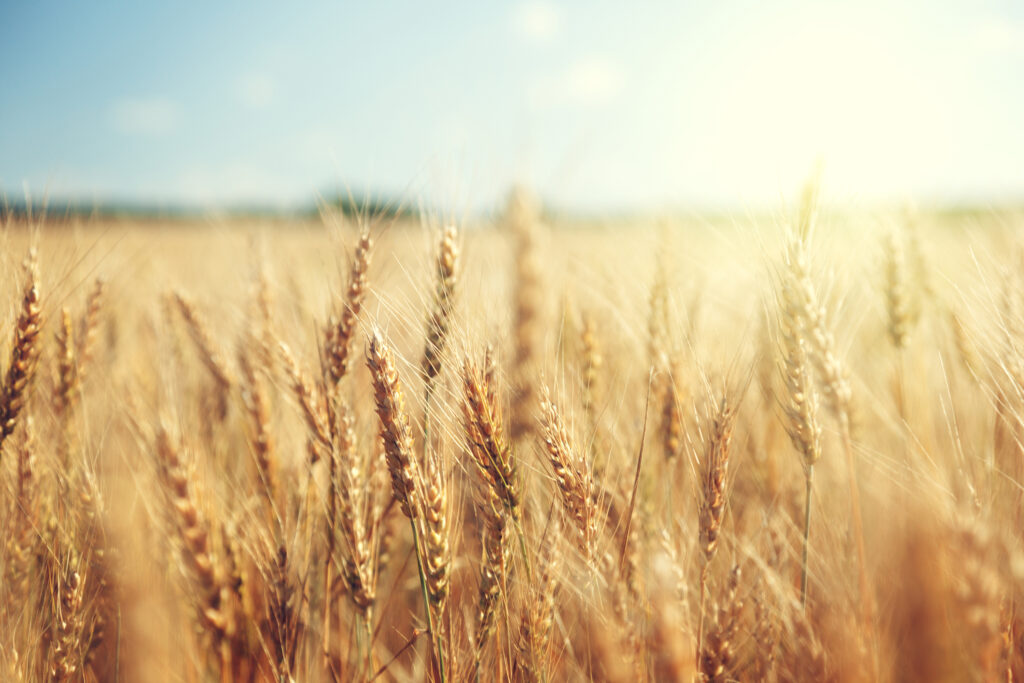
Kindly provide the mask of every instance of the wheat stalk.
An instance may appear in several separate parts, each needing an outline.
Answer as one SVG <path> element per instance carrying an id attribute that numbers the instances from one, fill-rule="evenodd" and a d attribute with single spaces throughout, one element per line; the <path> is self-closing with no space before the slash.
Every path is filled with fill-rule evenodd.
<path id="1" fill-rule="evenodd" d="M 798 284 L 787 275 L 782 279 L 780 303 L 780 338 L 782 362 L 781 366 L 783 381 L 787 393 L 784 408 L 787 431 L 795 448 L 800 455 L 804 466 L 806 490 L 804 524 L 804 537 L 801 573 L 801 604 L 806 604 L 807 586 L 807 572 L 813 468 L 821 454 L 821 429 L 817 421 L 817 397 L 813 382 L 807 351 L 806 331 L 807 327 L 806 300 L 798 292 Z"/>
<path id="2" fill-rule="evenodd" d="M 367 275 L 370 264 L 373 243 L 368 229 L 364 228 L 360 234 L 356 249 L 352 259 L 346 297 L 340 314 L 327 325 L 324 353 L 327 360 L 328 375 L 333 383 L 337 385 L 348 372 L 351 365 L 351 345 L 367 288 Z"/>
<path id="3" fill-rule="evenodd" d="M 4 378 L 0 400 L 0 445 L 13 433 L 26 400 L 26 395 L 34 377 L 40 350 L 39 336 L 42 323 L 42 317 L 38 284 L 38 265 L 36 253 L 32 248 L 25 264 L 26 281 L 23 291 L 21 311 L 15 326 L 14 337 L 10 361 Z"/>
<path id="4" fill-rule="evenodd" d="M 437 546 L 442 537 L 424 539 L 420 521 L 425 514 L 431 515 L 425 525 L 437 531 L 442 519 L 438 511 L 444 500 L 438 489 L 424 492 L 422 487 L 426 480 L 420 480 L 419 468 L 414 457 L 413 441 L 403 392 L 390 348 L 384 342 L 379 332 L 374 329 L 367 350 L 367 364 L 372 375 L 376 409 L 380 425 L 380 437 L 383 442 L 394 497 L 403 513 L 410 520 L 428 629 L 435 641 L 435 650 L 441 678 L 445 679 L 444 658 L 440 634 L 435 626 L 433 618 L 433 606 L 442 595 L 438 572 L 442 564 Z M 436 485 L 437 468 L 428 473 L 431 477 L 430 483 Z M 425 495 L 428 500 L 420 503 Z"/>
<path id="5" fill-rule="evenodd" d="M 586 560 L 590 560 L 593 556 L 596 537 L 596 494 L 590 466 L 584 457 L 571 447 L 568 433 L 551 398 L 549 388 L 543 384 L 541 392 L 541 407 L 543 427 L 543 440 L 554 475 L 564 511 L 573 522 L 578 532 L 577 545 Z"/>
<path id="6" fill-rule="evenodd" d="M 100 322 L 100 315 L 103 307 L 106 284 L 103 279 L 97 277 L 87 297 L 85 309 L 79 320 L 77 334 L 74 334 L 77 346 L 76 350 L 78 382 L 81 382 L 86 370 L 91 362 Z"/>
<path id="7" fill-rule="evenodd" d="M 406 518 L 415 519 L 419 513 L 418 494 L 416 485 L 417 469 L 413 448 L 413 441 L 403 392 L 390 348 L 384 342 L 379 332 L 374 330 L 367 351 L 367 363 L 372 376 L 376 409 L 380 424 L 380 437 L 383 442 L 394 496 Z"/>
<path id="8" fill-rule="evenodd" d="M 225 596 L 229 592 L 224 582 L 224 573 L 211 548 L 211 538 L 213 531 L 200 511 L 190 478 L 191 474 L 179 453 L 178 447 L 167 429 L 161 426 L 157 433 L 155 447 L 160 482 L 166 494 L 171 516 L 181 544 L 181 556 L 189 577 L 198 593 L 195 605 L 199 625 L 211 637 L 214 648 L 220 655 L 221 670 L 230 669 L 230 656 L 222 645 L 230 636 L 233 629 L 232 615 L 225 609 Z"/>
<path id="9" fill-rule="evenodd" d="M 538 352 L 537 345 L 537 329 L 541 296 L 536 251 L 536 222 L 535 211 L 524 191 L 518 190 L 510 196 L 507 211 L 507 219 L 516 242 L 515 279 L 513 306 L 513 330 L 514 350 L 511 374 L 513 394 L 510 417 L 510 438 L 514 444 L 520 445 L 525 443 L 535 427 L 535 414 L 536 392 L 534 384 L 534 375 Z"/>
<path id="10" fill-rule="evenodd" d="M 728 499 L 729 469 L 732 437 L 736 410 L 727 397 L 722 397 L 714 414 L 701 470 L 699 521 L 699 545 L 702 555 L 702 562 L 698 585 L 700 602 L 698 611 L 697 646 L 698 665 L 703 652 L 704 617 L 709 567 L 717 552 L 722 525 Z"/>
<path id="11" fill-rule="evenodd" d="M 459 251 L 457 243 L 457 232 L 454 226 L 447 226 L 443 233 L 439 250 L 436 260 L 436 281 L 433 306 L 427 321 L 426 340 L 421 367 L 426 386 L 427 404 L 435 382 L 441 371 L 441 359 L 449 332 L 458 271 Z"/>
<path id="12" fill-rule="evenodd" d="M 740 569 L 735 565 L 731 572 L 728 584 L 720 602 L 716 605 L 714 624 L 705 638 L 700 659 L 700 670 L 704 680 L 715 683 L 719 683 L 730 680 L 729 673 L 735 653 L 735 641 L 739 624 L 739 617 L 744 605 L 738 596 Z"/>
<path id="13" fill-rule="evenodd" d="M 492 384 L 483 377 L 479 368 L 467 357 L 463 364 L 463 382 L 464 392 L 463 411 L 468 450 L 494 496 L 510 512 L 514 519 L 520 519 L 520 484 L 510 446 L 504 437 L 501 419 L 493 393 Z"/>

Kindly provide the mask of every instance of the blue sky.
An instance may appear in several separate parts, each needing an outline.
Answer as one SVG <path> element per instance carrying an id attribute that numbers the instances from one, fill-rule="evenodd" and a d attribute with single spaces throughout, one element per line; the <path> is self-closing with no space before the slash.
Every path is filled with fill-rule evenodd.
<path id="1" fill-rule="evenodd" d="M 688 206 L 745 207 L 790 198 L 818 161 L 829 196 L 859 205 L 892 200 L 993 202 L 1024 197 L 1024 3 L 979 1 L 721 2 L 616 2 L 434 3 L 220 2 L 216 3 L 42 2 L 0 4 L 0 189 L 90 200 L 120 199 L 210 207 L 227 203 L 300 204 L 341 187 L 372 190 L 455 210 L 489 206 L 520 180 L 561 206 L 594 210 Z"/>

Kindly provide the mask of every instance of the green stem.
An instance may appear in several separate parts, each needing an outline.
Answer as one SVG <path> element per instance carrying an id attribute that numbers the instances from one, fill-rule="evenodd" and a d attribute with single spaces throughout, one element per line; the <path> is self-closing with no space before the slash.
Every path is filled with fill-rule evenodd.
<path id="1" fill-rule="evenodd" d="M 874 617 L 874 610 L 867 573 L 866 555 L 857 471 L 854 459 L 852 439 L 848 414 L 844 409 L 840 414 L 840 428 L 849 479 L 852 527 L 858 562 L 858 576 L 863 624 L 866 633 L 870 636 L 873 629 Z"/>
<path id="2" fill-rule="evenodd" d="M 520 521 L 516 519 L 513 519 L 515 525 L 521 551 L 529 583 L 532 585 L 533 578 L 531 565 L 528 553 L 524 533 Z"/>
<path id="3" fill-rule="evenodd" d="M 806 476 L 806 495 L 805 504 L 804 527 L 801 579 L 801 606 L 805 609 L 806 605 L 808 574 L 807 570 L 808 560 L 809 535 L 810 525 L 813 465 L 808 465 Z"/>
<path id="4" fill-rule="evenodd" d="M 696 667 L 699 672 L 701 669 L 701 660 L 703 640 L 704 619 L 706 596 L 706 588 L 708 572 L 708 566 L 710 563 L 710 558 L 705 561 L 701 570 L 699 586 L 700 594 L 697 637 L 696 662 Z"/>
<path id="5" fill-rule="evenodd" d="M 425 609 L 428 631 L 431 635 L 434 642 L 435 653 L 437 658 L 439 669 L 441 683 L 445 683 L 446 678 L 445 673 L 443 651 L 442 651 L 440 634 L 434 628 L 430 602 L 426 583 L 425 574 L 420 554 L 419 534 L 414 519 L 410 519 L 413 536 L 416 559 L 421 591 Z"/>
<path id="6" fill-rule="evenodd" d="M 906 395 L 907 386 L 906 381 L 906 354 L 903 349 L 898 349 L 896 370 L 897 376 L 896 386 L 898 415 L 899 415 L 902 440 L 905 473 L 909 475 L 912 471 L 911 452 L 911 443 L 912 431 L 910 422 L 909 407 Z"/>
<path id="7" fill-rule="evenodd" d="M 369 608 L 363 616 L 363 620 L 365 627 L 366 647 L 365 656 L 366 654 L 365 669 L 366 680 L 369 681 L 373 671 L 373 658 L 372 654 L 373 646 L 372 612 Z"/>

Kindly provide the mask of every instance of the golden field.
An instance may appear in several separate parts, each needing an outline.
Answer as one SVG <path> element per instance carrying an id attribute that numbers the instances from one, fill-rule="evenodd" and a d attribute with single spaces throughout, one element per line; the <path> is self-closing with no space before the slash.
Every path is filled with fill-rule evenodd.
<path id="1" fill-rule="evenodd" d="M 4 680 L 169 681 L 792 681 L 1012 681 L 1024 676 L 1024 281 L 1020 213 L 846 215 L 816 209 L 813 197 L 779 216 L 568 223 L 544 218 L 524 195 L 514 195 L 503 213 L 473 222 L 375 220 L 329 215 L 318 221 L 221 220 L 156 222 L 7 219 L 3 227 L 4 337 L 1 435 L 0 662 Z"/>

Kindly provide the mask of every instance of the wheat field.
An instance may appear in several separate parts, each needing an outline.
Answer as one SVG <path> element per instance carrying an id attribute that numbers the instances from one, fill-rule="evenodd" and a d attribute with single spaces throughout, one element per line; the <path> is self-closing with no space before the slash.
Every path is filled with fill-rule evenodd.
<path id="1" fill-rule="evenodd" d="M 568 222 L 548 217 L 521 191 L 491 218 L 460 222 L 324 214 L 319 221 L 206 220 L 170 222 L 9 216 L 3 224 L 3 370 L 0 400 L 0 671 L 11 681 L 1015 681 L 1024 676 L 1024 281 L 1021 214 L 901 212 L 854 215 L 818 208 L 812 187 L 797 206 L 770 216 Z"/>

